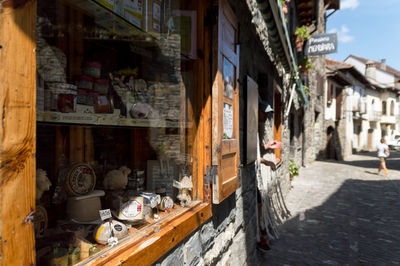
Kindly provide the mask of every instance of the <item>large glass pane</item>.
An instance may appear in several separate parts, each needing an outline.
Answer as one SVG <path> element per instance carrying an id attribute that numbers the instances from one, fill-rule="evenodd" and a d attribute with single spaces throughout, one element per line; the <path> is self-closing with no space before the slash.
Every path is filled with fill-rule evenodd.
<path id="1" fill-rule="evenodd" d="M 133 237 L 143 229 L 190 206 L 197 199 L 193 197 L 193 162 L 196 158 L 193 150 L 193 119 L 196 102 L 194 92 L 198 91 L 194 69 L 196 64 L 196 4 L 190 1 L 126 0 L 76 0 L 54 1 L 38 0 L 37 45 L 37 212 L 35 218 L 36 245 L 39 264 L 55 263 L 70 259 L 70 265 L 100 253 Z"/>

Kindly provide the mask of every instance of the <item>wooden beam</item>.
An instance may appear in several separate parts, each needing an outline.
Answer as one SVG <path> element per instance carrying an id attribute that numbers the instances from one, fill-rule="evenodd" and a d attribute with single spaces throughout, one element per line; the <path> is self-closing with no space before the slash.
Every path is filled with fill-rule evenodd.
<path id="1" fill-rule="evenodd" d="M 127 250 L 116 258 L 106 263 L 105 265 L 120 265 L 124 264 L 133 265 L 150 265 L 155 262 L 163 255 L 165 254 L 208 219 L 211 215 L 211 204 L 201 204 L 200 206 L 181 217 L 170 224 L 161 231 L 153 235 L 144 241 L 139 243 L 131 248 Z"/>
<path id="2" fill-rule="evenodd" d="M 211 217 L 211 204 L 201 203 L 194 203 L 192 208 L 188 209 L 180 209 L 177 215 L 172 215 L 161 222 L 150 226 L 137 234 L 133 238 L 126 241 L 119 246 L 99 255 L 93 259 L 90 259 L 82 262 L 78 265 L 118 265 L 124 263 L 131 265 L 150 265 L 171 249 L 188 235 L 195 230 L 202 224 Z"/>
<path id="3" fill-rule="evenodd" d="M 0 51 L 0 100 L 1 104 L 0 113 L 2 120 L 0 130 L 0 224 L 1 240 L 0 245 L 1 265 L 35 265 L 34 234 L 32 223 L 27 217 L 35 210 L 35 173 L 36 163 L 35 159 L 36 117 L 36 37 L 36 0 L 31 1 L 3 1 L 0 16 L 0 39 L 2 47 Z"/>

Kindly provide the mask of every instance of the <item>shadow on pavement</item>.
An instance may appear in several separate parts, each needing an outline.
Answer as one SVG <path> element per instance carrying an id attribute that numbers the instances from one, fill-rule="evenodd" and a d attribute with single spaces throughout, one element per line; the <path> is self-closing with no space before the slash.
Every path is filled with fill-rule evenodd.
<path id="1" fill-rule="evenodd" d="M 400 263 L 400 202 L 399 197 L 400 181 L 366 181 L 350 179 L 344 182 L 340 188 L 322 205 L 299 214 L 284 223 L 280 228 L 281 238 L 271 244 L 271 250 L 266 253 L 260 254 L 259 259 L 260 265 L 319 265 L 323 264 L 334 265 L 395 265 Z"/>
<path id="2" fill-rule="evenodd" d="M 344 161 L 328 160 L 324 160 L 324 162 L 337 163 L 349 165 L 359 167 L 376 169 L 377 172 L 377 170 L 379 166 L 379 160 L 375 152 L 362 152 L 355 155 L 365 156 L 366 157 L 370 157 L 370 160 L 369 158 L 364 160 L 348 160 Z M 392 170 L 396 170 L 400 171 L 400 152 L 391 152 L 390 156 L 387 160 L 386 164 L 389 171 Z M 377 173 L 375 171 L 374 170 L 373 174 Z"/>

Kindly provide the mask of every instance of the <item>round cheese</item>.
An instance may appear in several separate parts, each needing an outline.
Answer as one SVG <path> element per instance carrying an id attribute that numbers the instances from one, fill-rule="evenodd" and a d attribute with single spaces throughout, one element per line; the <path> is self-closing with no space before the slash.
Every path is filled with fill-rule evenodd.
<path id="1" fill-rule="evenodd" d="M 92 167 L 87 164 L 82 163 L 78 164 L 72 166 L 68 171 L 65 180 L 65 187 L 68 194 L 72 196 L 86 195 L 94 190 L 96 182 L 96 178 L 95 173 Z"/>

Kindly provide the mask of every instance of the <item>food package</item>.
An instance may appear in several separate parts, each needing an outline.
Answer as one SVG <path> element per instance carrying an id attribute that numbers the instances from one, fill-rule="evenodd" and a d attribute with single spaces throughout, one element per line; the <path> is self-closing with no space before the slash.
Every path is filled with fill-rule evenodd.
<path id="1" fill-rule="evenodd" d="M 160 195 L 152 193 L 146 192 L 141 192 L 140 195 L 141 196 L 144 198 L 144 204 L 148 206 L 150 206 L 150 208 L 155 208 L 161 203 L 161 199 Z"/>
<path id="2" fill-rule="evenodd" d="M 116 237 L 119 241 L 128 235 L 128 230 L 125 224 L 115 220 L 111 220 L 113 221 L 106 221 L 101 224 L 94 230 L 93 235 L 93 236 L 97 243 L 105 245 L 108 244 L 108 239 L 112 237 Z"/>
<path id="3" fill-rule="evenodd" d="M 88 90 L 92 90 L 93 88 L 93 78 L 90 76 L 85 75 L 81 75 L 78 80 L 78 89 Z"/>
<path id="4" fill-rule="evenodd" d="M 83 69 L 83 73 L 86 75 L 96 78 L 100 78 L 101 72 L 101 64 L 98 62 L 86 62 L 84 65 Z"/>
<path id="5" fill-rule="evenodd" d="M 98 95 L 100 96 L 95 97 L 95 103 L 94 105 L 96 114 L 97 113 L 111 113 L 111 103 L 107 96 L 102 95 Z"/>
<path id="6" fill-rule="evenodd" d="M 106 79 L 97 79 L 94 83 L 94 90 L 100 94 L 108 94 L 109 88 L 109 81 Z"/>
<path id="7" fill-rule="evenodd" d="M 162 197 L 160 204 L 158 206 L 159 210 L 163 211 L 167 211 L 173 208 L 174 206 L 174 202 L 172 198 L 168 196 L 163 196 L 165 197 Z"/>
<path id="8" fill-rule="evenodd" d="M 113 209 L 113 213 L 119 220 L 123 220 L 128 221 L 134 223 L 139 223 L 144 222 L 144 198 L 140 196 L 132 196 L 126 197 L 118 196 L 114 201 L 115 212 Z"/>
<path id="9" fill-rule="evenodd" d="M 76 108 L 76 96 L 72 94 L 59 94 L 58 97 L 58 109 L 60 112 L 67 113 L 75 112 Z"/>

